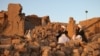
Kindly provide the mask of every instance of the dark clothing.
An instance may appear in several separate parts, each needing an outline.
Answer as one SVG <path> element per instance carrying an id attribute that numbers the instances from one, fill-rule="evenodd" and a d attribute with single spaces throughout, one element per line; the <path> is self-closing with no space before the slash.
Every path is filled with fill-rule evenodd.
<path id="1" fill-rule="evenodd" d="M 84 32 L 85 31 L 81 29 L 80 31 L 80 28 L 76 30 L 76 35 L 81 35 L 82 37 L 82 41 L 88 42 Z"/>
<path id="2" fill-rule="evenodd" d="M 67 37 L 68 31 L 58 31 L 57 35 L 56 36 L 58 42 L 59 37 L 63 34 L 65 34 Z"/>
<path id="3" fill-rule="evenodd" d="M 79 34 L 82 36 L 82 41 L 88 42 L 88 41 L 83 30 L 81 30 Z"/>

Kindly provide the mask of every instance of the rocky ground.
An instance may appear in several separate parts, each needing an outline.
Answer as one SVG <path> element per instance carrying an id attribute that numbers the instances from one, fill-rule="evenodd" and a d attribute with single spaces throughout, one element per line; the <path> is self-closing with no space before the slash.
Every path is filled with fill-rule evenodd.
<path id="1" fill-rule="evenodd" d="M 91 36 L 88 40 L 89 42 L 88 43 L 82 42 L 80 42 L 77 40 L 74 41 L 72 40 L 66 43 L 62 44 L 58 44 L 57 42 L 56 35 L 59 29 L 60 25 L 61 24 L 57 24 L 56 23 L 52 24 L 49 24 L 45 26 L 39 26 L 35 27 L 32 31 L 31 29 L 31 33 L 32 39 L 28 39 L 23 36 L 17 36 L 19 35 L 11 36 L 0 36 L 0 56 L 100 56 L 100 34 L 95 34 L 97 35 Z"/>

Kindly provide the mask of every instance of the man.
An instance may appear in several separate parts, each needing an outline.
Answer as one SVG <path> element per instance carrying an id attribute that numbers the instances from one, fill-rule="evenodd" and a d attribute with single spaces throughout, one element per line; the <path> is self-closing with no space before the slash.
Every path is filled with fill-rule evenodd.
<path id="1" fill-rule="evenodd" d="M 66 31 L 66 27 L 65 26 L 61 26 L 61 28 L 58 32 L 57 37 L 58 43 L 64 43 L 69 41 L 70 40 L 68 36 L 68 32 Z"/>
<path id="2" fill-rule="evenodd" d="M 74 41 L 76 39 L 82 40 L 80 41 L 88 42 L 84 32 L 84 30 L 83 30 L 81 25 L 78 25 L 76 28 L 75 35 L 73 37 Z"/>

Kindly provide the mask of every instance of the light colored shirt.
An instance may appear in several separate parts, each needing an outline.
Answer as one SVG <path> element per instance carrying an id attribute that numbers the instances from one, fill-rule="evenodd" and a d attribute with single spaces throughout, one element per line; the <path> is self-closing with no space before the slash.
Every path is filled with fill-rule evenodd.
<path id="1" fill-rule="evenodd" d="M 69 42 L 69 38 L 64 34 L 63 34 L 59 37 L 58 42 L 58 43 L 62 43 Z"/>
<path id="2" fill-rule="evenodd" d="M 80 35 L 76 35 L 78 36 L 73 35 L 72 39 L 75 40 L 80 40 L 81 41 L 82 40 L 82 36 Z"/>

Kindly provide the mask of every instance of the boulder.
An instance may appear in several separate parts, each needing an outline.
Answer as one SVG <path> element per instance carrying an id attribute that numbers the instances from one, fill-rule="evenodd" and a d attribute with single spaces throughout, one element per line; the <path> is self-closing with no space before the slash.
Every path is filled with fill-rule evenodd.
<path id="1" fill-rule="evenodd" d="M 54 48 L 58 45 L 54 42 L 52 42 L 52 44 L 51 42 L 49 46 L 53 48 Z"/>
<path id="2" fill-rule="evenodd" d="M 42 48 L 42 56 L 49 56 L 49 55 L 51 48 L 52 47 L 45 46 L 43 47 Z"/>
<path id="3" fill-rule="evenodd" d="M 66 56 L 64 52 L 62 51 L 56 51 L 55 55 L 56 53 L 56 56 Z"/>

